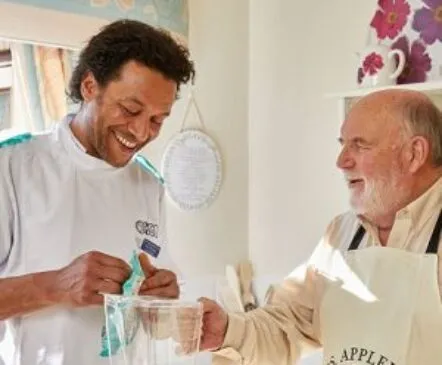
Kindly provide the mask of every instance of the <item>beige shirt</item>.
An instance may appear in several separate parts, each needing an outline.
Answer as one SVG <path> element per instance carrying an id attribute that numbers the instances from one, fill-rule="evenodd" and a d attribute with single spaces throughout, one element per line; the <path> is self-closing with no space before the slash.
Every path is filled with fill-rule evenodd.
<path id="1" fill-rule="evenodd" d="M 355 214 L 350 212 L 339 216 L 332 221 L 323 237 L 306 264 L 294 270 L 274 292 L 269 305 L 245 314 L 229 314 L 229 324 L 222 349 L 215 353 L 214 363 L 275 364 L 292 364 L 308 349 L 320 347 L 322 343 L 319 310 L 323 295 L 329 284 L 337 277 L 336 270 L 333 266 L 336 261 L 336 255 L 344 257 L 352 239 L 361 223 L 367 231 L 361 242 L 360 247 L 380 246 L 377 229 L 364 220 L 360 220 Z M 386 246 L 424 254 L 442 207 L 442 177 L 430 189 L 409 205 L 397 213 L 395 221 Z M 442 294 L 442 242 L 439 247 L 439 290 Z"/>

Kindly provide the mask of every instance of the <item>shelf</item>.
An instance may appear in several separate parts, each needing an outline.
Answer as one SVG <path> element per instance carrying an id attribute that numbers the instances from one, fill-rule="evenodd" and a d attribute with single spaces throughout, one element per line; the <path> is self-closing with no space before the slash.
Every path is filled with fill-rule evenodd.
<path id="1" fill-rule="evenodd" d="M 438 81 L 431 81 L 427 82 L 410 84 L 394 85 L 382 87 L 365 88 L 361 88 L 343 92 L 339 92 L 326 94 L 326 98 L 351 98 L 360 97 L 366 95 L 370 93 L 387 89 L 406 89 L 418 91 L 423 92 L 427 94 L 442 94 L 442 80 Z"/>

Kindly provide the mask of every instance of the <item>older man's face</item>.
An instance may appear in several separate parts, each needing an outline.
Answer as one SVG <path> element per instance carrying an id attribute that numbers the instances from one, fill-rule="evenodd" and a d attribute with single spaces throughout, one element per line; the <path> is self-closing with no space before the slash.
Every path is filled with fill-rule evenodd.
<path id="1" fill-rule="evenodd" d="M 394 119 L 394 113 L 390 113 L 384 108 L 371 102 L 362 102 L 354 107 L 343 124 L 341 131 L 340 141 L 342 149 L 337 161 L 337 165 L 343 172 L 350 191 L 350 202 L 356 213 L 371 218 L 381 216 L 400 204 L 407 192 L 404 182 L 406 173 L 401 162 L 401 152 L 406 139 L 401 127 L 401 123 Z"/>

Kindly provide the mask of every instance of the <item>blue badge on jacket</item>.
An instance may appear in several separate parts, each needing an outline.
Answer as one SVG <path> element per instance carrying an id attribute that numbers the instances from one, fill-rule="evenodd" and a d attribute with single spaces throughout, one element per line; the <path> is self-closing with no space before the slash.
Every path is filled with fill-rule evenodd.
<path id="1" fill-rule="evenodd" d="M 156 244 L 148 239 L 146 237 L 141 244 L 141 249 L 145 252 L 152 256 L 152 257 L 157 258 L 160 252 L 161 248 L 161 247 Z"/>

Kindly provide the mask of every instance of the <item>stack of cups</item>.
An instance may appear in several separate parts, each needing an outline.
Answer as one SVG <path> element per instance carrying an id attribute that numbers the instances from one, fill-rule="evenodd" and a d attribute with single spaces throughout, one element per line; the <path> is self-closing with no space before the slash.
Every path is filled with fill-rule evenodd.
<path id="1" fill-rule="evenodd" d="M 201 303 L 176 300 L 160 300 L 150 297 L 111 295 L 105 295 L 105 313 L 106 321 L 104 341 L 110 365 L 195 365 L 201 333 L 203 309 Z"/>

